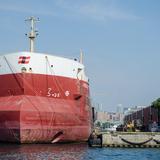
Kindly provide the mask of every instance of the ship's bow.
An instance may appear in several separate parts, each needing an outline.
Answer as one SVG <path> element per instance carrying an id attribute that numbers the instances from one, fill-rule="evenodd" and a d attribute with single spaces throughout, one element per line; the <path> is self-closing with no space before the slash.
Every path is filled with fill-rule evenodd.
<path id="1" fill-rule="evenodd" d="M 14 142 L 19 143 L 20 141 L 20 109 L 21 103 L 19 97 L 16 97 L 13 96 L 9 97 L 1 97 L 0 100 L 0 141 L 3 142 Z M 18 102 L 17 100 L 18 98 Z"/>

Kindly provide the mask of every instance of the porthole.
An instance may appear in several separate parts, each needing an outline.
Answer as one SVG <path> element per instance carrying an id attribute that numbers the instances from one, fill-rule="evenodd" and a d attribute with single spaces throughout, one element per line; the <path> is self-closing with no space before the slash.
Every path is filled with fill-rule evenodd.
<path id="1" fill-rule="evenodd" d="M 32 72 L 32 68 L 29 68 L 29 72 Z"/>
<path id="2" fill-rule="evenodd" d="M 22 73 L 24 73 L 28 70 L 24 67 L 22 67 L 21 70 Z"/>

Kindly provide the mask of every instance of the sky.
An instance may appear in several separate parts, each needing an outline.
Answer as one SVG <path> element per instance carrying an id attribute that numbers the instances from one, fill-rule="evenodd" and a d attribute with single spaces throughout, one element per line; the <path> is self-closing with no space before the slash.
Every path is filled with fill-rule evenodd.
<path id="1" fill-rule="evenodd" d="M 160 26 L 160 0 L 73 0 L 4 0 L 0 0 L 0 54 L 28 50 L 29 44 L 27 37 L 25 35 L 29 30 L 29 24 L 23 20 L 31 16 L 39 17 L 40 21 L 35 25 L 39 32 L 39 35 L 36 40 L 36 51 L 72 58 L 79 57 L 80 48 L 84 53 L 84 62 L 86 69 L 86 73 L 90 80 L 90 88 L 91 98 L 94 105 L 99 106 L 105 111 L 115 111 L 117 106 L 125 107 L 150 105 L 152 101 L 160 97 Z"/>

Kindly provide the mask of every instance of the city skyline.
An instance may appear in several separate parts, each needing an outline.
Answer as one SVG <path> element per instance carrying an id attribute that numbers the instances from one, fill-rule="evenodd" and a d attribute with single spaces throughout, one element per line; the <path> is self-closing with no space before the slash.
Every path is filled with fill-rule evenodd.
<path id="1" fill-rule="evenodd" d="M 123 107 L 138 106 L 149 106 L 151 102 L 160 96 L 159 84 L 160 80 L 159 70 L 160 66 L 159 60 L 160 58 L 160 20 L 159 22 L 160 12 L 159 8 L 160 4 L 160 1 L 140 0 L 136 0 L 132 1 L 128 0 L 104 0 L 100 1 L 96 0 L 93 1 L 89 0 L 75 1 L 71 0 L 65 1 L 66 0 L 44 1 L 40 0 L 36 1 L 26 0 L 22 1 L 18 0 L 2 0 L 0 3 L 0 15 L 1 21 L 0 30 L 1 34 L 0 41 L 1 44 L 0 53 L 3 54 L 12 52 L 25 51 L 29 49 L 29 43 L 25 33 L 28 33 L 30 25 L 23 20 L 31 16 L 40 17 L 40 22 L 36 26 L 39 31 L 39 35 L 36 40 L 36 52 L 44 52 L 66 57 L 73 58 L 79 57 L 80 48 L 84 53 L 84 63 L 86 67 L 87 74 L 90 80 L 91 99 L 96 103 L 102 104 L 103 110 L 110 111 L 115 111 L 117 106 L 120 105 Z"/>

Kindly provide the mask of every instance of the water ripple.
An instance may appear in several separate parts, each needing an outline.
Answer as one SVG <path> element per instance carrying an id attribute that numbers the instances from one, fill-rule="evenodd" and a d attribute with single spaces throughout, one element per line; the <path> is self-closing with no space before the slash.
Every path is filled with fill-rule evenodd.
<path id="1" fill-rule="evenodd" d="M 160 149 L 156 149 L 150 148 L 152 149 L 147 149 L 139 148 L 141 149 L 133 148 L 128 148 L 130 149 L 124 148 L 90 148 L 85 144 L 61 144 L 57 145 L 49 144 L 35 144 L 25 145 L 5 144 L 0 144 L 0 160 L 105 160 L 156 160 L 160 160 Z"/>

